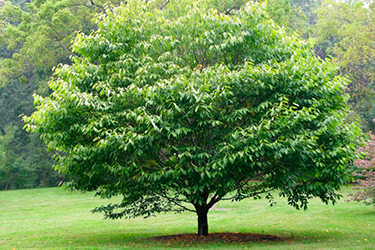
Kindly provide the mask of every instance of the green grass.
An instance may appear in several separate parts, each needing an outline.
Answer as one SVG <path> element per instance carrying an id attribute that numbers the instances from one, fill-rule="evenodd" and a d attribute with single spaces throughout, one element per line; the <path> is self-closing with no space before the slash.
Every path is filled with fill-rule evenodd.
<path id="1" fill-rule="evenodd" d="M 101 200 L 94 197 L 92 193 L 69 193 L 58 188 L 0 191 L 0 249 L 139 249 L 143 248 L 156 249 L 173 249 L 177 248 L 196 249 L 307 249 L 375 249 L 375 211 L 374 207 L 352 202 L 339 201 L 335 206 L 322 204 L 319 200 L 312 200 L 308 211 L 298 211 L 287 205 L 285 199 L 277 199 L 278 205 L 269 208 L 267 200 L 245 200 L 241 202 L 220 202 L 217 206 L 228 210 L 210 211 L 209 216 L 209 226 L 210 232 L 235 232 L 272 234 L 293 237 L 291 242 L 242 243 L 238 244 L 228 243 L 198 243 L 186 246 L 181 243 L 170 244 L 150 240 L 152 236 L 196 232 L 196 216 L 192 213 L 175 214 L 173 213 L 163 214 L 147 219 L 138 218 L 129 220 L 103 220 L 103 214 L 93 214 L 89 211 L 96 206 L 108 203 L 108 200 Z M 342 192 L 344 196 L 351 191 L 348 186 Z"/>

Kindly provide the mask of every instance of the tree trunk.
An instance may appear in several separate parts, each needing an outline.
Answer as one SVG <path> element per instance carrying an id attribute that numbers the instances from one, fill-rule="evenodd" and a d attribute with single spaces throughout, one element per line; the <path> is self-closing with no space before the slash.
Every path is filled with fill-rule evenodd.
<path id="1" fill-rule="evenodd" d="M 206 202 L 208 198 L 209 194 L 209 192 L 204 192 L 201 196 L 202 200 L 206 201 L 202 204 L 199 204 L 199 202 L 193 204 L 198 217 L 198 235 L 201 236 L 207 236 L 208 234 L 208 220 L 207 216 L 209 209 L 212 205 L 213 204 L 207 204 Z"/>
<path id="2" fill-rule="evenodd" d="M 9 187 L 10 181 L 11 180 L 8 180 L 5 187 L 4 191 L 7 191 Z"/>
<path id="3" fill-rule="evenodd" d="M 207 236 L 208 234 L 208 222 L 207 215 L 208 211 L 201 211 L 197 213 L 198 215 L 198 235 L 201 236 Z"/>
<path id="4" fill-rule="evenodd" d="M 6 170 L 6 174 L 10 177 L 8 178 L 7 179 L 7 180 L 4 191 L 7 191 L 9 187 L 10 183 L 10 182 L 12 178 L 10 174 L 10 168 L 9 166 Z"/>

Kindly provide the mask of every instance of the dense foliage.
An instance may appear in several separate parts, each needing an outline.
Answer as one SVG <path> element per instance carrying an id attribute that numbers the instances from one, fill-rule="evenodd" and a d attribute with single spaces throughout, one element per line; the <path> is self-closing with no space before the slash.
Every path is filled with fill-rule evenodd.
<path id="1" fill-rule="evenodd" d="M 6 134 L 6 127 L 17 126 L 13 139 L 14 157 L 18 158 L 21 168 L 30 174 L 21 176 L 29 177 L 19 182 L 11 181 L 9 188 L 14 188 L 56 185 L 61 180 L 51 167 L 53 160 L 50 153 L 45 152 L 45 147 L 40 143 L 37 135 L 31 136 L 22 130 L 23 123 L 19 117 L 20 113 L 30 115 L 33 109 L 31 94 L 36 92 L 44 96 L 49 94 L 47 83 L 52 74 L 52 67 L 59 63 L 71 63 L 69 57 L 73 54 L 69 48 L 77 30 L 88 34 L 97 27 L 92 20 L 97 13 L 103 11 L 105 1 L 115 6 L 124 1 L 84 0 L 12 0 L 0 2 L 0 128 L 2 136 Z M 374 107 L 375 97 L 373 89 L 375 68 L 374 59 L 374 10 L 375 4 L 371 1 L 358 0 L 346 1 L 315 0 L 311 1 L 301 0 L 268 0 L 266 9 L 273 20 L 285 29 L 287 33 L 315 40 L 313 49 L 316 55 L 322 58 L 331 57 L 333 61 L 341 67 L 339 73 L 348 77 L 350 81 L 347 91 L 351 97 L 349 103 L 354 111 L 352 116 L 360 118 L 362 127 L 365 131 L 374 130 L 375 125 L 372 121 L 375 111 Z M 246 0 L 209 0 L 208 5 L 222 13 L 230 15 L 246 3 Z M 159 1 L 159 8 L 168 5 L 168 1 Z M 0 182 L 0 189 L 4 189 L 6 182 Z"/>
<path id="2" fill-rule="evenodd" d="M 287 35 L 273 23 L 260 5 L 248 5 L 227 15 L 207 7 L 204 2 L 187 1 L 172 3 L 161 7 L 155 2 L 130 1 L 126 6 L 114 9 L 110 8 L 98 18 L 98 30 L 89 35 L 79 33 L 73 45 L 73 52 L 81 56 L 73 58 L 72 66 L 62 64 L 57 68 L 54 80 L 49 85 L 53 93 L 47 97 L 35 96 L 37 111 L 28 117 L 24 117 L 29 131 L 40 133 L 50 150 L 58 151 L 59 170 L 71 177 L 70 188 L 86 191 L 95 191 L 102 197 L 123 196 L 122 202 L 97 208 L 111 218 L 146 216 L 166 211 L 192 211 L 198 214 L 198 234 L 208 235 L 207 212 L 220 199 L 240 200 L 265 194 L 272 204 L 271 190 L 279 190 L 279 195 L 288 197 L 289 204 L 297 208 L 307 208 L 309 198 L 318 197 L 325 203 L 339 199 L 336 190 L 349 181 L 348 165 L 352 160 L 360 131 L 355 124 L 344 124 L 347 96 L 342 94 L 346 84 L 344 79 L 335 76 L 336 68 L 329 62 L 316 59 L 309 44 Z"/>

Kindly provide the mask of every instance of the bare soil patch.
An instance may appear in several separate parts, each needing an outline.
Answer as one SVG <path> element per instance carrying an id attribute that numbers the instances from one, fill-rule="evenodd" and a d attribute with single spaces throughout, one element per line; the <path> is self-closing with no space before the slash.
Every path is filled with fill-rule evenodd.
<path id="1" fill-rule="evenodd" d="M 287 237 L 281 237 L 273 235 L 260 234 L 244 233 L 211 233 L 207 236 L 198 236 L 198 234 L 186 234 L 170 235 L 154 237 L 153 236 L 152 240 L 161 241 L 165 241 L 169 243 L 185 243 L 206 242 L 215 242 L 230 243 L 253 242 L 287 241 L 291 239 Z"/>

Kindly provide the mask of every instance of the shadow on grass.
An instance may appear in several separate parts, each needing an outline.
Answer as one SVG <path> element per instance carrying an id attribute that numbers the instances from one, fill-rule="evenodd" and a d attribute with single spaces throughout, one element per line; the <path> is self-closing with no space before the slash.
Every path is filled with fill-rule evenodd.
<path id="1" fill-rule="evenodd" d="M 367 218 L 374 218 L 375 220 L 375 206 L 373 210 L 374 211 L 359 212 L 354 215 L 359 216 L 365 216 Z"/>
<path id="2" fill-rule="evenodd" d="M 349 236 L 345 232 L 332 229 L 333 228 L 324 228 L 326 229 L 316 230 L 290 230 L 282 232 L 283 233 L 280 232 L 281 235 L 289 235 L 290 241 L 288 241 L 292 244 L 299 244 L 314 243 L 319 242 L 323 244 L 324 243 L 328 243 L 335 240 L 339 240 L 343 238 Z"/>

